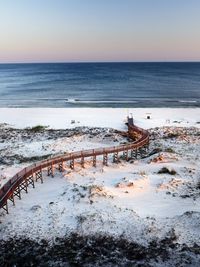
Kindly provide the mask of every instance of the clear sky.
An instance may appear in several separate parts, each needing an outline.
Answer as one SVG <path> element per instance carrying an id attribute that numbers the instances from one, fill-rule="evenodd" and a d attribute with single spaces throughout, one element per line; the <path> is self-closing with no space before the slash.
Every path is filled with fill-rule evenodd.
<path id="1" fill-rule="evenodd" d="M 200 61 L 200 0 L 0 0 L 0 63 L 9 62 L 65 62 L 88 61 Z"/>

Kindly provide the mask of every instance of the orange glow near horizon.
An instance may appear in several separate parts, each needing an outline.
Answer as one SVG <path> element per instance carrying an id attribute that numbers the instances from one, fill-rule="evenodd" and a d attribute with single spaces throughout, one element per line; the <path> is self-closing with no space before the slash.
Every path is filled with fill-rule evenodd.
<path id="1" fill-rule="evenodd" d="M 200 2 L 193 0 L 189 1 L 185 0 L 169 0 L 167 4 L 157 0 L 143 0 L 139 1 L 125 0 L 111 1 L 99 0 L 96 1 L 88 0 L 83 1 L 77 0 L 60 1 L 46 0 L 41 1 L 37 0 L 31 0 L 26 3 L 22 0 L 15 3 L 10 0 L 0 3 L 0 29 L 1 33 L 0 46 L 0 63 L 13 62 L 53 62 L 102 61 L 200 61 L 200 40 L 199 31 L 200 19 L 199 15 L 200 7 Z"/>

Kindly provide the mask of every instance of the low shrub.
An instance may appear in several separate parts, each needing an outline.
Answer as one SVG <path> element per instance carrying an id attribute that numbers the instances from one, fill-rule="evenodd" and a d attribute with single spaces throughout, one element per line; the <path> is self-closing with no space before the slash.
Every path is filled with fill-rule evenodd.
<path id="1" fill-rule="evenodd" d="M 158 171 L 158 174 L 163 174 L 176 175 L 176 171 L 172 169 L 173 170 L 169 170 L 167 167 L 163 167 L 162 169 Z"/>
<path id="2" fill-rule="evenodd" d="M 165 152 L 171 153 L 175 153 L 175 151 L 171 148 L 167 148 L 166 147 Z"/>
<path id="3" fill-rule="evenodd" d="M 48 129 L 48 126 L 38 125 L 35 126 L 30 128 L 30 131 L 35 132 L 39 132 L 44 131 L 47 127 Z"/>

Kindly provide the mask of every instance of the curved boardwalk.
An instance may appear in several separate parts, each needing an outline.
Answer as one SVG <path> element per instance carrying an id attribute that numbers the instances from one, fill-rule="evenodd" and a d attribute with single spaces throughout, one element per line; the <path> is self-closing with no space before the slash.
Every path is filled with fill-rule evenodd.
<path id="1" fill-rule="evenodd" d="M 134 125 L 133 118 L 128 118 L 127 122 L 128 130 L 128 135 L 133 141 L 137 135 L 138 139 L 128 144 L 110 147 L 79 151 L 71 153 L 69 153 L 33 164 L 23 169 L 11 178 L 0 190 L 0 208 L 3 208 L 8 214 L 8 201 L 11 201 L 15 206 L 15 197 L 21 198 L 21 192 L 23 191 L 27 192 L 29 186 L 35 187 L 34 183 L 39 180 L 43 183 L 43 171 L 46 170 L 48 175 L 54 176 L 54 171 L 58 169 L 61 173 L 64 169 L 64 163 L 69 161 L 70 168 L 74 169 L 75 160 L 80 159 L 82 167 L 84 167 L 85 158 L 92 157 L 93 166 L 96 167 L 96 161 L 98 156 L 103 156 L 103 164 L 107 166 L 108 160 L 108 156 L 113 154 L 113 162 L 118 162 L 119 160 L 120 153 L 124 154 L 123 155 L 124 159 L 128 160 L 129 156 L 132 158 L 136 158 L 138 153 L 142 154 L 148 149 L 149 143 L 149 135 L 148 131 L 142 129 Z"/>

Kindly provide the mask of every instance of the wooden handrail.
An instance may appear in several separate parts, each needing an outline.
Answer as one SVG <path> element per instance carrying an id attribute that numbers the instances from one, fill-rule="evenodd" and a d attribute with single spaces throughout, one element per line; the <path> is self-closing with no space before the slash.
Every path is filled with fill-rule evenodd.
<path id="1" fill-rule="evenodd" d="M 128 135 L 134 142 L 123 145 L 109 147 L 105 148 L 101 148 L 85 150 L 68 153 L 46 160 L 41 161 L 37 163 L 31 165 L 23 169 L 16 174 L 8 181 L 4 185 L 0 190 L 0 208 L 4 208 L 8 213 L 7 202 L 12 196 L 13 199 L 13 192 L 29 177 L 34 174 L 35 174 L 43 169 L 53 166 L 57 164 L 63 164 L 63 162 L 78 159 L 97 156 L 104 155 L 112 154 L 122 152 L 126 152 L 130 150 L 135 150 L 149 145 L 149 133 L 148 131 L 138 127 L 128 120 L 127 127 L 128 125 Z M 136 134 L 140 137 L 135 141 L 135 134 Z"/>

